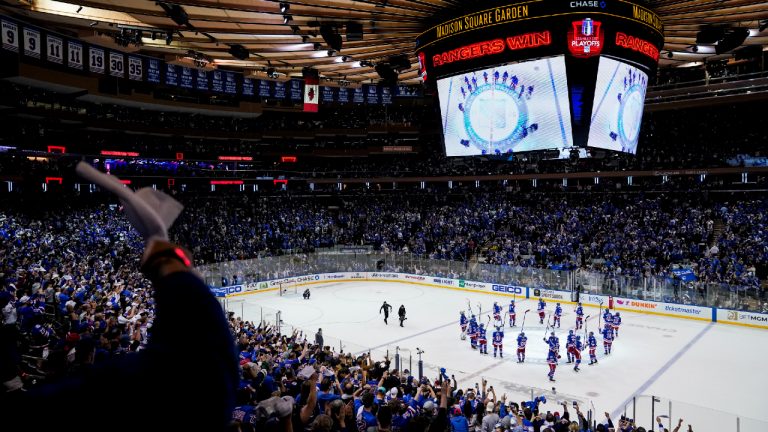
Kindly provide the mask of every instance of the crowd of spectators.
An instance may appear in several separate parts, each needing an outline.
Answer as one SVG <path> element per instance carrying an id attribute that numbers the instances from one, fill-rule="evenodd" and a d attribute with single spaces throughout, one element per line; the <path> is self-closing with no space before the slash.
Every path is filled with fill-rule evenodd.
<path id="1" fill-rule="evenodd" d="M 584 194 L 565 197 L 537 194 L 524 198 L 501 194 L 478 194 L 464 194 L 459 200 L 424 195 L 414 197 L 371 195 L 357 198 L 345 197 L 342 206 L 332 211 L 321 200 L 290 198 L 251 201 L 246 197 L 233 197 L 224 204 L 219 200 L 203 201 L 183 216 L 188 231 L 177 233 L 179 241 L 187 243 L 201 260 L 216 262 L 250 258 L 262 254 L 279 254 L 288 251 L 305 251 L 337 245 L 372 245 L 375 250 L 412 253 L 433 259 L 462 260 L 476 259 L 497 265 L 560 269 L 579 269 L 637 277 L 671 276 L 670 270 L 681 266 L 690 267 L 700 281 L 758 287 L 768 268 L 767 201 L 763 198 L 701 203 L 702 197 Z"/>
<path id="2" fill-rule="evenodd" d="M 35 205 L 4 206 L 0 214 L 0 305 L 3 321 L 3 344 L 18 338 L 21 361 L 3 364 L 2 380 L 11 393 L 97 368 L 110 360 L 125 358 L 142 351 L 151 337 L 155 312 L 152 287 L 136 266 L 144 243 L 115 205 L 74 203 L 52 210 L 34 210 Z M 449 377 L 414 377 L 408 370 L 398 371 L 388 358 L 374 358 L 367 354 L 340 353 L 323 344 L 321 331 L 314 335 L 292 332 L 265 322 L 249 322 L 230 314 L 228 318 L 239 361 L 240 382 L 232 415 L 233 431 L 272 430 L 446 432 L 526 432 L 605 431 L 610 427 L 631 430 L 624 419 L 614 421 L 607 416 L 590 420 L 578 406 L 571 413 L 567 404 L 558 405 L 551 413 L 544 411 L 540 401 L 511 401 L 483 381 L 482 386 L 461 388 Z M 255 231 L 220 231 L 189 245 L 203 255 L 205 244 L 214 243 L 237 250 L 239 245 L 231 243 L 239 237 L 260 238 L 283 238 L 292 231 L 298 237 L 314 233 L 320 241 L 325 231 L 367 232 L 356 218 L 375 207 L 332 217 L 316 207 L 289 201 L 259 205 L 258 218 L 238 211 L 236 219 L 227 219 L 211 205 L 188 206 L 188 216 L 178 224 L 176 238 L 190 241 L 206 227 L 251 225 Z M 400 227 L 410 237 L 408 226 L 416 227 L 421 216 L 406 212 L 371 222 L 399 236 Z M 433 234 L 469 216 L 464 209 L 458 220 L 452 220 L 449 211 L 438 214 Z M 486 226 L 483 207 L 469 224 Z M 198 218 L 203 219 L 182 236 L 183 226 Z M 737 227 L 747 219 L 734 216 Z M 17 374 L 23 379 L 8 379 Z"/>

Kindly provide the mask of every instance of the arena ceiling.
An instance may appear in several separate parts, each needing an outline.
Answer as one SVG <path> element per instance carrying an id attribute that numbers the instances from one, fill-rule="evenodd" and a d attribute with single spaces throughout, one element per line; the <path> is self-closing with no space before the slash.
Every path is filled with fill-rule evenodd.
<path id="1" fill-rule="evenodd" d="M 176 0 L 165 2 L 142 0 L 80 0 L 68 2 L 49 0 L 0 0 L 3 9 L 31 21 L 108 46 L 115 44 L 114 37 L 127 27 L 129 33 L 142 30 L 141 46 L 130 45 L 122 50 L 164 56 L 166 60 L 193 63 L 194 57 L 203 62 L 210 61 L 218 66 L 251 71 L 256 76 L 266 76 L 269 71 L 281 78 L 300 74 L 305 65 L 318 69 L 322 77 L 359 83 L 379 80 L 373 65 L 394 55 L 405 54 L 411 58 L 411 68 L 400 71 L 400 82 L 418 83 L 414 51 L 414 39 L 422 30 L 424 20 L 440 10 L 452 7 L 465 0 L 294 0 Z M 665 25 L 666 43 L 661 62 L 661 66 L 677 66 L 714 58 L 731 58 L 730 54 L 715 56 L 713 46 L 696 46 L 696 34 L 705 26 L 722 26 L 746 28 L 751 32 L 744 45 L 768 46 L 768 4 L 763 0 L 649 0 L 644 3 L 662 16 Z M 362 24 L 363 36 L 360 41 L 344 41 L 341 52 L 330 52 L 320 32 L 320 24 L 339 24 L 338 31 L 345 36 L 346 28 L 343 24 L 351 21 Z M 172 19 L 170 10 L 179 5 L 187 15 L 189 24 L 180 25 Z M 231 45 L 242 45 L 249 53 L 247 60 L 236 59 L 229 51 Z"/>

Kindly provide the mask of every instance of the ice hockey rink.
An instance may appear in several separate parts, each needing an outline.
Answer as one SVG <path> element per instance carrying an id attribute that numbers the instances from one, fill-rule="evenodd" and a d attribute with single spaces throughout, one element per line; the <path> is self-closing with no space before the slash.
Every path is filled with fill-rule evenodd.
<path id="1" fill-rule="evenodd" d="M 371 351 L 378 360 L 388 353 L 391 359 L 399 349 L 403 368 L 417 376 L 417 348 L 423 351 L 424 373 L 434 381 L 439 367 L 445 367 L 449 376 L 454 374 L 461 388 L 472 387 L 484 377 L 500 396 L 504 393 L 514 401 L 530 400 L 532 396 L 546 395 L 548 402 L 542 410 L 563 411 L 556 403 L 578 401 L 583 411 L 591 409 L 599 422 L 607 411 L 615 419 L 624 414 L 635 418 L 638 425 L 651 428 L 654 416 L 661 415 L 664 425 L 673 429 L 679 417 L 692 424 L 695 432 L 768 431 L 768 411 L 764 410 L 768 397 L 768 375 L 765 371 L 768 351 L 768 332 L 764 330 L 622 311 L 623 324 L 610 356 L 603 355 L 602 338 L 598 336 L 598 364 L 590 367 L 586 350 L 578 374 L 565 361 L 564 338 L 575 325 L 574 305 L 563 304 L 562 328 L 555 330 L 561 341 L 561 362 L 552 383 L 547 378 L 545 326 L 538 323 L 535 299 L 517 298 L 518 327 L 505 329 L 504 358 L 494 358 L 489 333 L 489 355 L 482 355 L 470 348 L 469 340 L 460 340 L 459 311 L 466 310 L 468 300 L 476 313 L 480 304 L 485 316 L 480 322 L 485 323 L 494 300 L 506 309 L 511 297 L 390 282 L 344 282 L 311 286 L 311 300 L 302 300 L 301 290 L 280 297 L 276 291 L 261 292 L 239 297 L 228 305 L 229 309 L 249 320 L 273 320 L 277 310 L 281 312 L 283 332 L 301 328 L 312 341 L 318 328 L 322 328 L 326 345 L 354 353 Z M 516 357 L 516 340 L 525 309 L 530 309 L 524 326 L 528 341 L 526 362 L 518 365 Z M 585 307 L 585 315 L 589 315 L 588 330 L 597 330 L 598 308 Z M 387 326 L 379 308 L 385 300 L 394 307 Z M 401 304 L 406 307 L 408 318 L 403 328 L 398 325 L 397 310 Z M 554 309 L 554 302 L 547 302 L 548 313 Z M 657 398 L 652 408 L 652 395 Z"/>

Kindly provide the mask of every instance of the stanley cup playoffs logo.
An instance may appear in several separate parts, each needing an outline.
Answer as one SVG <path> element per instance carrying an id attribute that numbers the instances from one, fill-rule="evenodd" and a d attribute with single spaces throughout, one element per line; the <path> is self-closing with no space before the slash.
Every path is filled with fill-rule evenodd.
<path id="1" fill-rule="evenodd" d="M 569 49 L 572 55 L 576 57 L 585 58 L 601 54 L 604 40 L 604 36 L 600 21 L 595 21 L 590 18 L 586 18 L 582 20 L 572 22 L 572 27 L 568 33 L 568 37 Z"/>

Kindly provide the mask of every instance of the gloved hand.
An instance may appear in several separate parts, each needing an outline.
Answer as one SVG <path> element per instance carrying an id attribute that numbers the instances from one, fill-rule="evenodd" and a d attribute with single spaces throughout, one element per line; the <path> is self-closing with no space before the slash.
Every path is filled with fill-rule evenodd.
<path id="1" fill-rule="evenodd" d="M 79 162 L 75 171 L 82 177 L 117 195 L 131 224 L 142 236 L 147 244 L 152 239 L 168 240 L 167 232 L 184 207 L 177 201 L 165 193 L 146 187 L 134 192 L 121 183 L 117 177 L 100 172 L 84 162 Z"/>

